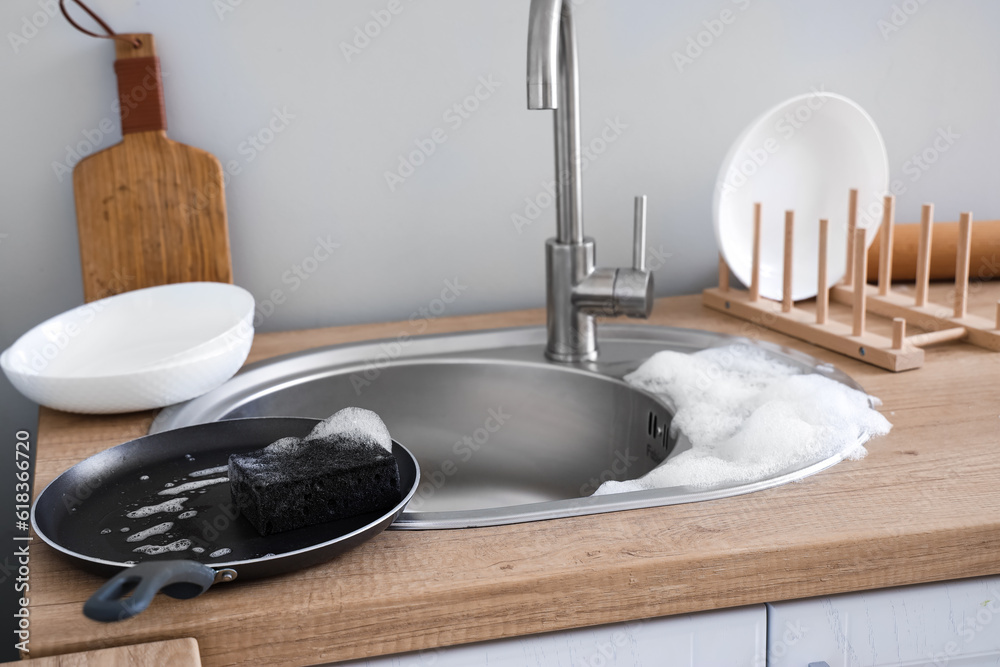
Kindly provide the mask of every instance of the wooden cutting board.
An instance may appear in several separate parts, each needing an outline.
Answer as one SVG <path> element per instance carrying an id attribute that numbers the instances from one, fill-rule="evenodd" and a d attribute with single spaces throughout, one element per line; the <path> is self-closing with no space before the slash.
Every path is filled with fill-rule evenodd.
<path id="1" fill-rule="evenodd" d="M 168 139 L 159 67 L 152 34 L 135 34 L 123 36 L 140 40 L 138 47 L 124 40 L 116 40 L 116 59 L 123 142 L 82 159 L 72 172 L 85 297 L 87 302 L 133 289 L 186 281 L 233 282 L 225 205 L 223 173 L 219 161 L 210 153 Z"/>
<path id="2" fill-rule="evenodd" d="M 201 662 L 198 643 L 193 637 L 139 644 L 33 659 L 1 663 L 0 667 L 8 666 L 25 665 L 30 661 L 36 664 L 30 667 L 129 667 L 151 665 L 177 667 L 201 667 Z"/>

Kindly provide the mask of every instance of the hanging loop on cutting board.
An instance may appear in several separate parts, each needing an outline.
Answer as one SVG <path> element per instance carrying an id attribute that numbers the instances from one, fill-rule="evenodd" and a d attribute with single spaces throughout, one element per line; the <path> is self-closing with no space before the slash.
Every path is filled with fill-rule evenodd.
<path id="1" fill-rule="evenodd" d="M 82 33 L 97 38 L 108 38 L 122 41 L 137 49 L 142 46 L 141 40 L 135 36 L 121 35 L 117 33 L 103 20 L 92 10 L 80 0 L 74 0 L 87 14 L 105 30 L 106 34 L 102 35 L 91 31 L 84 28 L 73 19 L 69 14 L 65 6 L 65 0 L 60 0 L 59 4 L 61 12 L 69 23 L 75 28 Z"/>
<path id="2" fill-rule="evenodd" d="M 74 0 L 107 33 L 103 35 L 84 28 L 69 15 L 64 0 L 60 0 L 60 8 L 67 21 L 80 32 L 90 36 L 117 40 L 115 69 L 118 85 L 118 93 L 123 135 L 139 132 L 166 130 L 166 118 L 159 60 L 156 56 L 152 36 L 148 34 L 118 34 L 112 28 L 81 0 Z"/>

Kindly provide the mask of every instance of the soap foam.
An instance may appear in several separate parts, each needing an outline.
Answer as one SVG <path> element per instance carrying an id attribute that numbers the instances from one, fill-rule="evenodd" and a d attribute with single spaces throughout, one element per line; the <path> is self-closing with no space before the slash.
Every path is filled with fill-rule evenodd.
<path id="1" fill-rule="evenodd" d="M 129 542 L 141 541 L 153 536 L 168 532 L 173 526 L 173 522 L 163 522 L 147 529 L 129 535 L 126 539 Z"/>
<path id="2" fill-rule="evenodd" d="M 315 440 L 330 440 L 336 437 L 358 442 L 375 443 L 381 446 L 388 452 L 392 453 L 392 441 L 389 431 L 379 415 L 372 411 L 355 407 L 348 407 L 337 412 L 327 419 L 317 424 L 304 440 L 307 442 Z M 279 444 L 274 442 L 272 446 Z"/>
<path id="3" fill-rule="evenodd" d="M 187 550 L 192 544 L 191 540 L 187 539 L 181 539 L 165 545 L 143 545 L 134 549 L 132 551 L 152 555 L 156 555 L 169 552 L 177 552 Z"/>
<path id="4" fill-rule="evenodd" d="M 127 518 L 144 518 L 162 512 L 176 513 L 183 511 L 183 503 L 190 499 L 186 496 L 169 500 L 159 504 L 141 507 L 126 514 Z"/>
<path id="5" fill-rule="evenodd" d="M 224 466 L 219 466 L 196 471 L 189 473 L 189 477 L 202 477 L 215 474 L 223 473 L 228 471 L 228 465 L 222 465 Z"/>
<path id="6" fill-rule="evenodd" d="M 872 437 L 887 434 L 892 425 L 872 407 L 881 404 L 875 398 L 818 374 L 806 373 L 779 360 L 757 346 L 738 344 L 689 354 L 667 351 L 657 353 L 624 379 L 630 384 L 656 394 L 676 411 L 669 430 L 672 438 L 682 434 L 691 442 L 691 449 L 671 458 L 639 479 L 622 482 L 604 482 L 594 495 L 679 486 L 709 487 L 724 484 L 744 484 L 760 481 L 792 469 L 834 457 L 860 459 L 868 453 L 863 444 Z"/>
<path id="7" fill-rule="evenodd" d="M 229 481 L 229 477 L 223 477 L 219 478 L 215 478 L 190 482 L 170 488 L 166 488 L 158 492 L 158 495 L 174 495 L 191 491 L 212 485 Z"/>

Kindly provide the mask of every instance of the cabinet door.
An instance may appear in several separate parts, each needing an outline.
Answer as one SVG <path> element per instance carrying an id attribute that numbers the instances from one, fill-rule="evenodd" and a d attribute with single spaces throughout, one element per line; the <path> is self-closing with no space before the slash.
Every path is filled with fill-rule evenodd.
<path id="1" fill-rule="evenodd" d="M 1000 577 L 988 577 L 768 604 L 768 667 L 804 667 L 826 663 L 829 667 L 994 667 L 1000 664 Z"/>
<path id="2" fill-rule="evenodd" d="M 662 667 L 763 667 L 766 642 L 766 617 L 764 605 L 667 617 L 507 639 L 342 663 L 354 667 L 474 667 L 481 665 L 492 667 Z"/>

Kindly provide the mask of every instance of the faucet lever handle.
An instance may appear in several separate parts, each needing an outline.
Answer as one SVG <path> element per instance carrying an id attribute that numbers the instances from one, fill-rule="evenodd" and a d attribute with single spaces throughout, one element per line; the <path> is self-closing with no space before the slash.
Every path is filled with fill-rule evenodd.
<path id="1" fill-rule="evenodd" d="M 633 252 L 633 268 L 638 271 L 645 271 L 646 229 L 646 221 L 647 199 L 646 195 L 635 196 L 634 211 L 634 229 Z"/>

